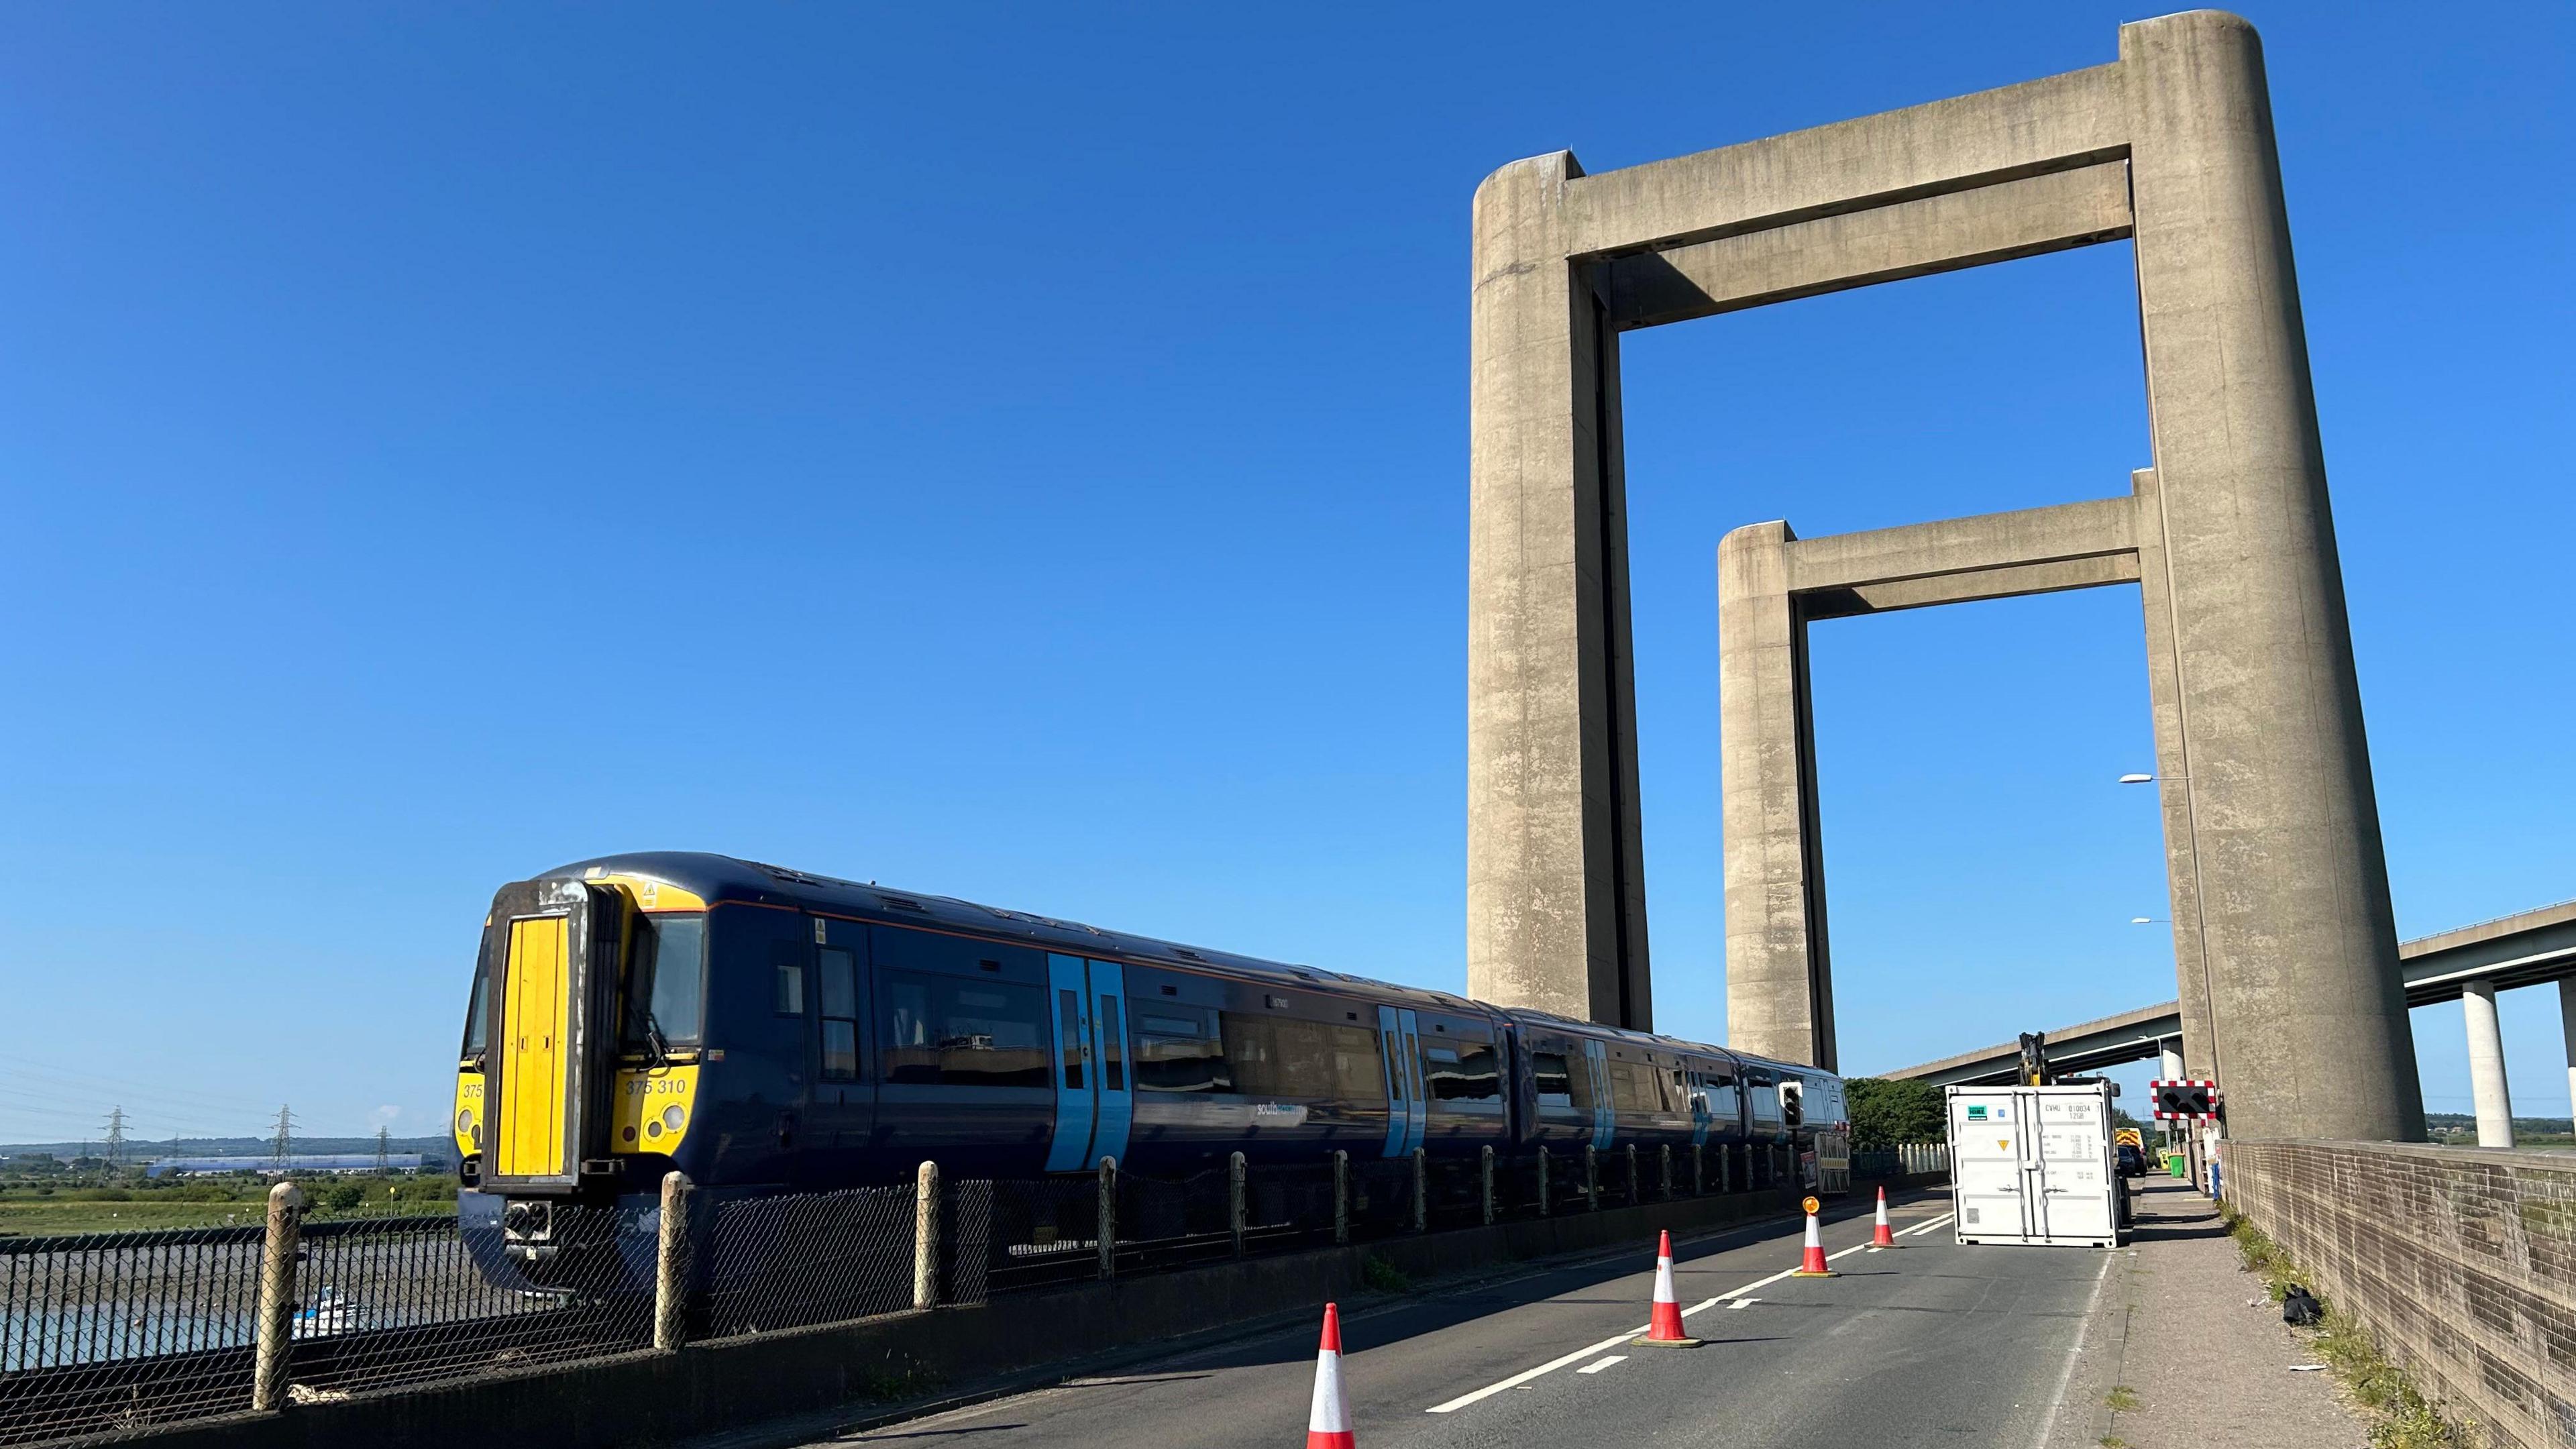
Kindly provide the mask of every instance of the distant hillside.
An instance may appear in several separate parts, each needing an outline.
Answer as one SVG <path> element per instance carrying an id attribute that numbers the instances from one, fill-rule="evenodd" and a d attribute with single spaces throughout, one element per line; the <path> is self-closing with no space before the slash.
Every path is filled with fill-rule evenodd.
<path id="1" fill-rule="evenodd" d="M 188 1137 L 175 1144 L 168 1140 L 129 1140 L 126 1151 L 129 1159 L 140 1162 L 177 1154 L 193 1157 L 269 1156 L 274 1144 L 271 1138 L 241 1136 L 216 1138 Z M 291 1143 L 294 1152 L 306 1154 L 343 1153 L 373 1154 L 377 1146 L 376 1137 L 308 1136 L 298 1134 Z M 64 1161 L 101 1152 L 101 1144 L 95 1141 L 0 1144 L 0 1158 L 46 1153 Z M 386 1139 L 387 1151 L 398 1154 L 411 1153 L 453 1162 L 455 1155 L 453 1140 L 446 1136 L 395 1137 Z"/>
<path id="2" fill-rule="evenodd" d="M 2517 1133 L 2552 1134 L 2576 1134 L 2576 1123 L 2569 1118 L 2544 1118 L 2515 1116 L 2512 1120 Z M 2473 1130 L 2477 1122 L 2473 1114 L 2426 1112 L 2427 1129 L 2434 1132 L 2455 1132 Z"/>

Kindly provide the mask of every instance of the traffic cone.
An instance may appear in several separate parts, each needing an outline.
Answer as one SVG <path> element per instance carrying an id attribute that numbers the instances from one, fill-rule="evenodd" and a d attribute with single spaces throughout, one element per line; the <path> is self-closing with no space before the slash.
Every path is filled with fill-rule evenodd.
<path id="1" fill-rule="evenodd" d="M 1807 1213 L 1802 1265 L 1791 1276 L 1808 1277 L 1838 1276 L 1837 1272 L 1829 1267 L 1821 1244 L 1819 1222 L 1816 1211 L 1811 1207 Z"/>
<path id="2" fill-rule="evenodd" d="M 1660 1235 L 1650 1323 L 1647 1334 L 1632 1341 L 1637 1345 L 1688 1347 L 1702 1342 L 1687 1335 L 1674 1288 L 1670 1239 L 1668 1229 Z"/>
<path id="3" fill-rule="evenodd" d="M 1307 1449 L 1354 1449 L 1355 1443 L 1341 1371 L 1341 1344 L 1337 1304 L 1326 1303 L 1311 1404 Z"/>
<path id="4" fill-rule="evenodd" d="M 1899 1246 L 1894 1239 L 1887 1211 L 1887 1204 L 1884 1187 L 1878 1188 L 1878 1197 L 1872 1246 L 1876 1248 L 1894 1248 Z"/>

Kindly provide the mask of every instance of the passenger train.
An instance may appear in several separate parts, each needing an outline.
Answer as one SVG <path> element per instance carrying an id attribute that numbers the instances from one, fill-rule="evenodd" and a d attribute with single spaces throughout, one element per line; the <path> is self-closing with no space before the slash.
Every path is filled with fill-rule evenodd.
<path id="1" fill-rule="evenodd" d="M 1099 930 L 1087 925 L 706 854 L 651 852 L 573 864 L 500 889 L 485 924 L 464 1032 L 453 1121 L 466 1226 L 501 1227 L 513 1255 L 540 1255 L 558 1202 L 650 1201 L 667 1171 L 684 1171 L 705 1201 L 907 1180 L 924 1160 L 956 1179 L 1089 1172 L 1105 1157 L 1144 1174 L 1177 1175 L 1220 1164 L 1238 1150 L 1254 1165 L 1426 1154 L 1432 1158 L 1617 1148 L 1791 1146 L 1811 1187 L 1842 1186 L 1849 1134 L 1841 1080 L 1827 1070 L 1430 991 Z"/>

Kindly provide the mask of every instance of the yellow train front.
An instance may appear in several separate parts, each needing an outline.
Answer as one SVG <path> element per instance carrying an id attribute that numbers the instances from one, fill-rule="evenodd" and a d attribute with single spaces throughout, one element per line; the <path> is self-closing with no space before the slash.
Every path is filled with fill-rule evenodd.
<path id="1" fill-rule="evenodd" d="M 691 1147 L 705 1069 L 724 1054 L 704 1049 L 707 901 L 686 889 L 629 872 L 573 871 L 512 884 L 499 891 L 485 924 L 460 1056 L 452 1129 L 460 1156 L 460 1224 L 486 1274 L 512 1284 L 575 1280 L 605 1286 L 595 1258 L 613 1251 L 628 1267 L 609 1278 L 648 1282 L 660 1180 L 668 1171 L 703 1172 L 705 1152 Z M 594 1259 L 577 1269 L 567 1259 L 577 1253 Z"/>

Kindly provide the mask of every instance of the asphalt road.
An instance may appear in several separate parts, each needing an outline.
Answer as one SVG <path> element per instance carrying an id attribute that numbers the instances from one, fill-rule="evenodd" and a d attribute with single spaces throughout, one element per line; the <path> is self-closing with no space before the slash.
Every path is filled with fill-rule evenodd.
<path id="1" fill-rule="evenodd" d="M 1361 1446 L 1582 1449 L 1640 1443 L 1815 1449 L 2034 1445 L 2044 1433 L 2109 1255 L 2097 1250 L 1958 1246 L 1950 1240 L 1945 1194 L 1897 1208 L 1901 1251 L 1865 1252 L 1871 1229 L 1866 1214 L 1826 1224 L 1824 1242 L 1842 1276 L 1822 1280 L 1774 1276 L 1798 1264 L 1799 1228 L 1772 1224 L 1684 1245 L 1677 1255 L 1677 1294 L 1702 1348 L 1638 1348 L 1623 1341 L 1644 1328 L 1652 1281 L 1651 1244 L 1635 1258 L 1553 1269 L 1363 1306 L 1345 1314 L 1345 1373 Z M 1311 1324 L 1182 1354 L 1111 1376 L 1001 1399 L 826 1442 L 890 1444 L 925 1440 L 1003 1449 L 1296 1444 L 1305 1430 L 1317 1333 Z"/>

